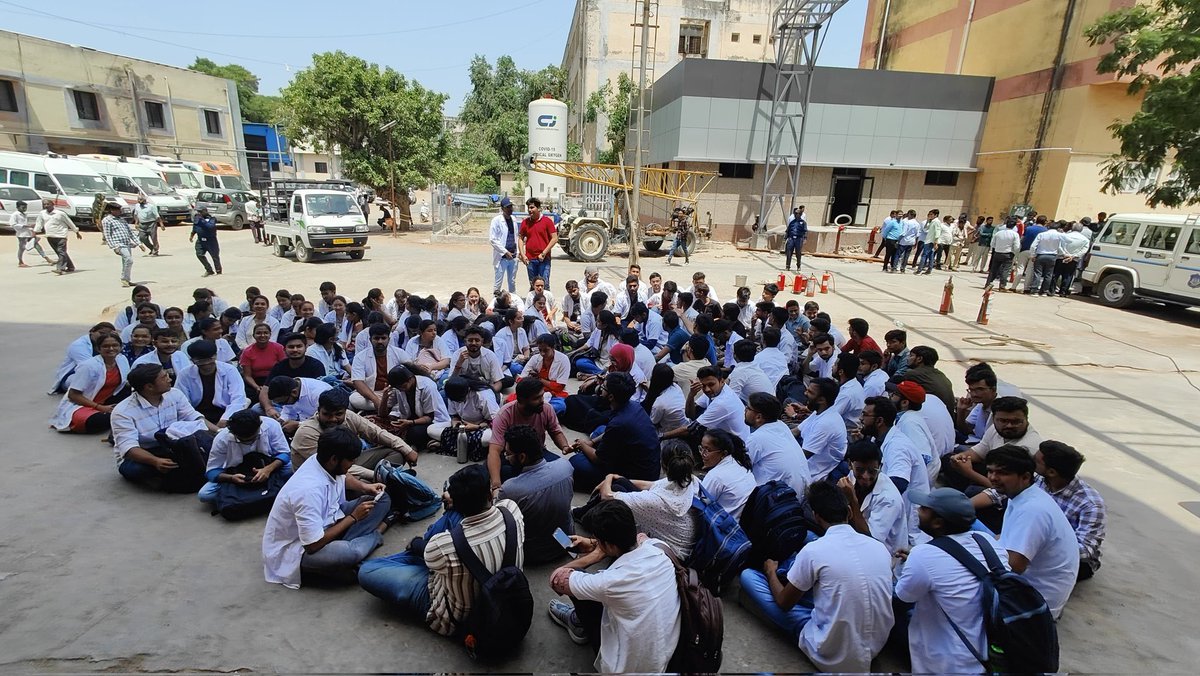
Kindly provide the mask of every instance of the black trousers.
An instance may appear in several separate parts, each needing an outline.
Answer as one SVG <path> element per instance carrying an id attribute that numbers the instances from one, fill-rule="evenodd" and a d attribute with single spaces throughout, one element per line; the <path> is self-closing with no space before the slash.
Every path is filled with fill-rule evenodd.
<path id="1" fill-rule="evenodd" d="M 885 239 L 880 247 L 886 251 L 883 264 L 883 270 L 887 270 L 892 269 L 893 264 L 897 247 L 897 240 L 893 239 Z M 875 254 L 878 255 L 878 250 Z"/>

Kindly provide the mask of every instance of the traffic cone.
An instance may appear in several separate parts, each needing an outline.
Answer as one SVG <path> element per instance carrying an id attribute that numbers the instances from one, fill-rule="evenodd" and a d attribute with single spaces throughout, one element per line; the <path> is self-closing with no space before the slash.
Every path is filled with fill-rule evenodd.
<path id="1" fill-rule="evenodd" d="M 987 325 L 989 318 L 989 308 L 990 298 L 993 292 L 990 287 L 984 290 L 982 298 L 982 302 L 977 316 L 976 323 L 982 325 Z"/>
<path id="2" fill-rule="evenodd" d="M 940 314 L 945 315 L 953 312 L 953 301 L 952 303 L 953 285 L 952 278 L 948 278 L 944 286 L 942 300 L 939 309 Z"/>
<path id="3" fill-rule="evenodd" d="M 815 297 L 817 289 L 817 278 L 814 271 L 807 280 L 807 291 L 806 296 L 812 298 L 810 297 Z"/>

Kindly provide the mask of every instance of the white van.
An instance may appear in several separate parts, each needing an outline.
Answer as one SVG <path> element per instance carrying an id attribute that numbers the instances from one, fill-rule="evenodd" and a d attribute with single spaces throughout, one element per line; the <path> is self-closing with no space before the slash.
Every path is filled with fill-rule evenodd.
<path id="1" fill-rule="evenodd" d="M 162 156 L 142 155 L 135 158 L 129 158 L 128 162 L 146 165 L 156 171 L 172 189 L 189 200 L 189 204 L 194 208 L 194 203 L 202 185 L 200 180 L 192 170 L 186 168 L 182 161 Z"/>
<path id="2" fill-rule="evenodd" d="M 136 163 L 130 163 L 123 157 L 108 155 L 89 155 L 75 156 L 78 160 L 98 171 L 121 196 L 124 200 L 136 202 L 138 195 L 144 193 L 147 197 L 148 202 L 156 206 L 164 222 L 168 224 L 187 223 L 191 221 L 191 205 L 187 199 L 172 189 L 155 169 Z"/>
<path id="3" fill-rule="evenodd" d="M 297 261 L 305 263 L 312 262 L 317 254 L 347 253 L 352 260 L 362 260 L 367 249 L 368 227 L 353 194 L 338 190 L 302 189 L 292 193 L 287 222 L 267 221 L 264 230 L 274 247 L 275 256 L 282 257 L 290 250 L 294 250 Z"/>
<path id="4" fill-rule="evenodd" d="M 1116 214 L 1110 216 L 1103 230 L 1098 233 L 1085 262 L 1082 278 L 1085 290 L 1094 289 L 1101 303 L 1115 307 L 1127 307 L 1136 297 L 1185 307 L 1200 305 L 1200 215 Z"/>
<path id="5" fill-rule="evenodd" d="M 31 187 L 43 198 L 55 199 L 56 206 L 73 219 L 78 224 L 92 226 L 92 204 L 97 193 L 103 194 L 107 200 L 123 203 L 123 216 L 130 218 L 131 210 L 98 172 L 78 160 L 55 154 L 39 155 L 6 151 L 0 151 L 0 182 Z"/>

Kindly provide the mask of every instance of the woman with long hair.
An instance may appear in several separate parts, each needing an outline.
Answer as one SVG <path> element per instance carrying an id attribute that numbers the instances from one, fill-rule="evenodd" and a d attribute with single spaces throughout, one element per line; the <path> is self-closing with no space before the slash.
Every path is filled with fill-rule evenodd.
<path id="1" fill-rule="evenodd" d="M 686 400 L 683 391 L 674 380 L 674 372 L 670 365 L 663 363 L 655 365 L 649 380 L 647 391 L 642 403 L 644 409 L 650 417 L 660 435 L 688 424 L 684 411 Z"/>
<path id="2" fill-rule="evenodd" d="M 337 331 L 337 340 L 343 345 L 347 344 L 349 337 L 350 325 L 346 314 L 347 302 L 343 296 L 339 295 L 334 297 L 330 304 L 330 310 L 322 319 L 324 323 L 328 323 L 333 325 Z"/>
<path id="3" fill-rule="evenodd" d="M 466 294 L 460 291 L 456 291 L 451 294 L 448 303 L 448 311 L 446 317 L 447 322 L 451 321 L 455 318 L 461 316 L 465 316 Z"/>
<path id="4" fill-rule="evenodd" d="M 160 318 L 160 311 L 158 306 L 152 303 L 146 302 L 138 305 L 135 312 L 135 322 L 128 325 L 120 331 L 118 338 L 123 342 L 127 342 L 134 326 L 140 325 L 150 329 L 152 333 L 159 328 L 167 328 L 166 322 Z"/>
<path id="5" fill-rule="evenodd" d="M 193 328 L 191 338 L 180 345 L 179 351 L 187 355 L 187 347 L 197 340 L 209 340 L 214 342 L 217 348 L 217 360 L 221 362 L 233 362 L 237 360 L 237 353 L 231 343 L 224 335 L 224 330 L 219 320 L 210 317 L 200 320 Z"/>
<path id="6" fill-rule="evenodd" d="M 109 430 L 111 426 L 110 418 L 114 406 L 128 395 L 126 380 L 131 364 L 122 353 L 122 342 L 115 333 L 107 333 L 98 340 L 98 355 L 80 364 L 72 376 L 67 390 L 50 422 L 50 426 L 61 432 L 95 433 Z"/>
<path id="7" fill-rule="evenodd" d="M 611 348 L 618 343 L 617 339 L 620 329 L 614 314 L 607 310 L 602 310 L 597 317 L 597 325 L 585 345 L 576 352 L 581 354 L 574 359 L 577 372 L 592 375 L 598 375 L 607 371 L 611 363 Z"/>
<path id="8" fill-rule="evenodd" d="M 416 334 L 407 342 L 405 350 L 416 363 L 425 367 L 430 371 L 429 377 L 436 382 L 441 383 L 450 365 L 450 352 L 444 341 L 437 333 L 437 323 L 429 318 L 419 321 Z"/>
<path id="9" fill-rule="evenodd" d="M 476 323 L 478 318 L 487 313 L 487 304 L 480 291 L 477 287 L 469 287 L 466 293 L 466 303 L 463 309 L 463 313 L 471 323 Z"/>
<path id="10" fill-rule="evenodd" d="M 703 467 L 707 472 L 701 483 L 703 487 L 723 509 L 735 518 L 739 518 L 746 502 L 756 486 L 756 482 L 751 471 L 751 460 L 743 440 L 723 430 L 709 429 L 704 433 L 700 445 L 700 457 Z"/>
<path id="11" fill-rule="evenodd" d="M 323 380 L 332 384 L 348 379 L 351 372 L 351 367 L 345 351 L 339 342 L 337 329 L 332 323 L 324 323 L 315 329 L 314 342 L 306 348 L 306 354 L 321 362 L 325 369 L 326 376 Z"/>
<path id="12" fill-rule="evenodd" d="M 115 328 L 119 331 L 123 330 L 126 326 L 136 322 L 137 306 L 143 303 L 148 303 L 152 302 L 152 295 L 148 286 L 139 284 L 132 287 L 131 292 L 131 303 L 118 312 L 114 322 Z"/>
<path id="13" fill-rule="evenodd" d="M 256 295 L 250 303 L 250 314 L 243 318 L 239 324 L 235 339 L 239 347 L 244 349 L 254 341 L 253 330 L 258 324 L 267 324 L 271 329 L 272 333 L 277 333 L 280 327 L 276 321 L 267 315 L 271 307 L 271 302 L 266 296 Z"/>
<path id="14" fill-rule="evenodd" d="M 364 314 L 371 312 L 380 312 L 384 317 L 384 321 L 390 325 L 394 325 L 396 318 L 392 316 L 387 308 L 387 303 L 380 288 L 373 288 L 368 291 L 367 296 L 363 298 L 361 304 L 364 310 Z"/>
<path id="15" fill-rule="evenodd" d="M 168 307 L 163 313 L 163 320 L 167 324 L 167 328 L 173 332 L 181 344 L 188 339 L 188 333 L 185 327 L 185 313 L 180 307 Z"/>
<path id="16" fill-rule="evenodd" d="M 247 387 L 248 392 L 257 393 L 260 386 L 265 385 L 270 372 L 273 366 L 280 361 L 286 359 L 286 354 L 283 346 L 273 340 L 269 325 L 261 324 L 254 327 L 252 334 L 254 341 L 246 348 L 242 350 L 238 358 Z"/>
<path id="17" fill-rule="evenodd" d="M 154 350 L 152 343 L 152 331 L 148 328 L 144 326 L 136 326 L 131 332 L 129 342 L 125 344 L 121 352 L 130 364 L 143 355 Z"/>
<path id="18" fill-rule="evenodd" d="M 668 544 L 679 558 L 686 560 L 690 555 L 697 537 L 695 520 L 691 508 L 700 484 L 694 477 L 694 456 L 687 443 L 679 439 L 669 439 L 661 444 L 661 461 L 664 477 L 656 481 L 632 480 L 609 475 L 597 488 L 601 500 L 615 499 L 626 503 L 633 513 L 639 529 L 649 537 L 659 539 Z"/>

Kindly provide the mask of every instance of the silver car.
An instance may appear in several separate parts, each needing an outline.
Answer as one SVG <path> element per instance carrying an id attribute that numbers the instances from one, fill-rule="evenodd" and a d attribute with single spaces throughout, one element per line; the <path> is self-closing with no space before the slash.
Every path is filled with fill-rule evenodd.
<path id="1" fill-rule="evenodd" d="M 206 207 L 210 215 L 221 225 L 227 226 L 234 230 L 241 230 L 248 221 L 245 205 L 253 194 L 248 191 L 203 189 L 197 195 L 195 209 L 198 210 L 202 207 Z"/>

